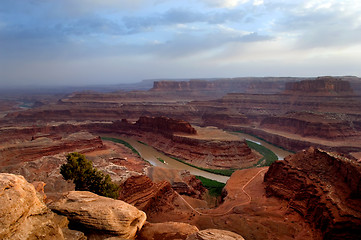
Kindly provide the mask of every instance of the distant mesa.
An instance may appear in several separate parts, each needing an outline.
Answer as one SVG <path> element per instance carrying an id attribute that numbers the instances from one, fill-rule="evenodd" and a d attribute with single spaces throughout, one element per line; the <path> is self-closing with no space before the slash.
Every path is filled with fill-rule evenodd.
<path id="1" fill-rule="evenodd" d="M 297 82 L 287 82 L 285 86 L 285 93 L 300 94 L 305 95 L 303 94 L 318 95 L 318 94 L 325 95 L 348 95 L 353 93 L 350 83 L 339 78 L 327 76 L 323 77 L 319 77 L 314 80 L 305 80 Z"/>

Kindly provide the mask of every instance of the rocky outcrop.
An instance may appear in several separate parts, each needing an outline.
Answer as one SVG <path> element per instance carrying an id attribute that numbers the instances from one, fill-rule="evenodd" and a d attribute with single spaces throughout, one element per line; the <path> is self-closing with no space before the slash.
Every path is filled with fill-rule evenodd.
<path id="1" fill-rule="evenodd" d="M 303 94 L 301 95 L 316 94 L 334 95 L 341 94 L 353 94 L 349 81 L 345 81 L 340 78 L 331 77 L 327 76 L 328 77 L 319 77 L 314 80 L 305 80 L 298 82 L 290 82 L 286 83 L 285 88 L 286 92 L 290 92 L 293 94 Z"/>
<path id="2" fill-rule="evenodd" d="M 180 194 L 190 196 L 196 198 L 201 199 L 203 194 L 206 192 L 206 188 L 203 187 L 202 182 L 193 175 L 190 174 L 189 171 L 172 169 L 157 167 L 152 166 L 146 169 L 146 174 L 154 183 L 158 183 L 163 181 L 167 181 L 171 184 L 173 189 Z"/>
<path id="3" fill-rule="evenodd" d="M 135 127 L 138 127 L 140 130 L 145 131 L 157 132 L 162 133 L 167 135 L 171 135 L 175 133 L 182 133 L 194 135 L 198 133 L 196 131 L 188 122 L 181 120 L 177 120 L 166 117 L 147 117 L 143 116 L 139 118 L 139 120 L 135 123 Z"/>
<path id="4" fill-rule="evenodd" d="M 86 132 L 76 132 L 71 134 L 63 136 L 59 136 L 55 140 L 51 138 L 47 137 L 43 137 L 37 138 L 31 141 L 18 142 L 14 144 L 7 144 L 4 146 L 0 146 L 0 157 L 3 160 L 0 162 L 0 166 L 4 166 L 17 164 L 21 162 L 26 162 L 30 161 L 46 156 L 53 155 L 64 152 L 70 152 L 78 150 L 84 150 L 101 149 L 103 146 L 102 140 L 98 137 L 93 135 Z"/>
<path id="5" fill-rule="evenodd" d="M 350 159 L 338 154 L 323 151 L 319 149 L 310 148 L 288 157 L 283 161 L 278 161 L 271 165 L 265 176 L 266 191 L 268 196 L 275 196 L 289 201 L 289 208 L 297 212 L 314 227 L 322 232 L 324 239 L 358 239 L 361 228 L 361 165 L 354 160 Z"/>
<path id="6" fill-rule="evenodd" d="M 156 209 L 161 210 L 162 208 L 167 209 L 172 202 L 176 195 L 169 182 L 163 181 L 156 183 L 152 182 L 149 177 L 142 175 L 144 176 L 134 176 L 125 181 L 121 188 L 119 199 L 120 199 L 148 213 Z"/>
<path id="7" fill-rule="evenodd" d="M 229 231 L 216 229 L 206 229 L 193 234 L 189 236 L 188 236 L 186 240 L 218 240 L 222 239 L 227 240 L 243 240 L 245 239 L 241 236 L 235 233 Z"/>
<path id="8" fill-rule="evenodd" d="M 134 239 L 134 238 L 145 222 L 146 218 L 146 214 L 132 206 L 122 201 L 99 196 L 93 193 L 84 191 L 71 191 L 64 195 L 64 198 L 51 204 L 50 208 L 59 214 L 67 216 L 71 223 L 80 227 L 90 230 L 94 230 L 100 232 L 117 236 L 121 238 L 130 239 Z"/>
<path id="9" fill-rule="evenodd" d="M 54 218 L 54 214 L 50 211 L 38 196 L 33 186 L 26 181 L 22 176 L 10 174 L 2 173 L 0 177 L 0 239 L 52 239 L 56 240 L 64 238 L 63 232 L 57 224 Z"/>
<path id="10" fill-rule="evenodd" d="M 143 227 L 139 235 L 138 240 L 184 240 L 188 237 L 187 236 L 199 231 L 199 229 L 195 226 L 186 223 L 174 222 L 165 222 L 161 223 L 146 223 Z"/>

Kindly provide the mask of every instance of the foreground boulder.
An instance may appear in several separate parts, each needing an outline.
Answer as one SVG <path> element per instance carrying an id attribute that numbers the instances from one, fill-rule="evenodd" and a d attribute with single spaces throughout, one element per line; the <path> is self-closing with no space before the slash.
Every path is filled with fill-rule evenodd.
<path id="1" fill-rule="evenodd" d="M 60 239 L 64 239 L 63 233 L 61 229 L 57 224 L 54 218 L 54 214 L 49 210 L 40 198 L 42 198 L 35 190 L 34 186 L 27 182 L 23 176 L 4 173 L 0 173 L 0 239 Z"/>
<path id="2" fill-rule="evenodd" d="M 229 231 L 216 229 L 208 229 L 200 231 L 188 236 L 186 240 L 231 240 L 243 240 L 245 239 L 241 236 L 235 233 Z"/>
<path id="3" fill-rule="evenodd" d="M 66 193 L 62 199 L 50 205 L 51 209 L 59 214 L 67 216 L 71 223 L 91 231 L 101 232 L 105 234 L 115 235 L 121 238 L 130 239 L 134 239 L 137 233 L 142 227 L 146 219 L 146 214 L 133 206 L 122 201 L 100 196 L 90 192 L 84 191 L 73 191 Z"/>
<path id="4" fill-rule="evenodd" d="M 143 240 L 185 240 L 187 237 L 189 235 L 199 231 L 197 227 L 186 223 L 176 222 L 166 222 L 162 223 L 149 223 L 145 224 L 141 231 L 139 237 L 136 239 Z"/>

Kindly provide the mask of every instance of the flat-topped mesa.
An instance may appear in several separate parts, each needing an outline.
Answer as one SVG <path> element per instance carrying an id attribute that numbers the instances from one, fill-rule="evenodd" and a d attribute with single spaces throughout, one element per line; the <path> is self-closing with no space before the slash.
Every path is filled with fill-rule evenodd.
<path id="1" fill-rule="evenodd" d="M 196 135 L 197 131 L 191 126 L 191 124 L 185 121 L 181 120 L 176 120 L 171 118 L 163 117 L 149 117 L 143 116 L 139 118 L 139 119 L 134 125 L 138 127 L 138 128 L 142 130 L 147 131 L 158 133 L 168 134 L 173 135 L 173 133 L 182 133 L 192 135 Z"/>
<path id="2" fill-rule="evenodd" d="M 197 90 L 201 90 L 214 89 L 214 83 L 210 81 L 202 80 L 191 80 L 189 81 L 155 81 L 153 86 L 152 91 L 160 91 L 167 90 L 178 91 Z"/>
<path id="3" fill-rule="evenodd" d="M 298 82 L 287 82 L 285 86 L 285 93 L 297 94 L 306 95 L 349 95 L 354 94 L 348 81 L 341 80 L 341 78 L 338 78 L 327 76 L 323 77 L 319 77 L 314 80 L 305 80 Z"/>
<path id="4" fill-rule="evenodd" d="M 324 239 L 359 239 L 361 228 L 361 164 L 355 160 L 347 158 L 342 155 L 325 151 L 311 147 L 288 157 L 283 161 L 278 161 L 272 164 L 265 176 L 266 192 L 268 196 L 275 196 L 289 201 L 289 208 L 296 211 L 314 227 L 322 232 Z"/>
<path id="5" fill-rule="evenodd" d="M 152 88 L 149 92 L 194 92 L 203 93 L 207 92 L 212 95 L 216 94 L 216 96 L 220 97 L 227 93 L 232 92 L 240 92 L 263 93 L 276 93 L 280 92 L 284 90 L 284 85 L 286 81 L 294 81 L 294 78 L 260 77 L 262 78 L 254 77 L 246 77 L 242 78 L 232 78 L 210 79 L 192 79 L 188 81 L 169 81 L 165 80 L 161 81 L 155 81 Z M 302 80 L 305 78 L 300 78 L 297 80 Z"/>

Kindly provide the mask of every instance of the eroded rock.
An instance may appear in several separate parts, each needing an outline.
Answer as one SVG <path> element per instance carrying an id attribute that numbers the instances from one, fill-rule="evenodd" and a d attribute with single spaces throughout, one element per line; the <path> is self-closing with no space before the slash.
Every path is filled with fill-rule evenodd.
<path id="1" fill-rule="evenodd" d="M 271 165 L 265 176 L 266 190 L 268 196 L 276 196 L 282 199 L 289 201 L 288 207 L 297 212 L 315 228 L 321 231 L 324 239 L 359 239 L 361 230 L 361 166 L 356 160 L 348 159 L 342 155 L 325 151 L 311 147 L 294 155 L 289 156 L 283 161 L 278 161 Z"/>
<path id="2" fill-rule="evenodd" d="M 142 227 L 146 219 L 146 214 L 134 207 L 122 201 L 104 197 L 85 191 L 72 191 L 65 194 L 64 197 L 60 200 L 51 204 L 49 208 L 58 213 L 67 216 L 70 221 L 71 222 L 87 229 L 94 230 L 108 234 L 115 235 L 122 238 L 133 239 L 137 233 Z"/>
<path id="3" fill-rule="evenodd" d="M 216 229 L 206 229 L 193 234 L 188 236 L 186 239 L 187 240 L 221 240 L 219 239 L 226 240 L 243 240 L 245 239 L 241 236 L 235 233 L 229 231 Z"/>
<path id="4" fill-rule="evenodd" d="M 64 239 L 63 233 L 54 220 L 54 215 L 39 198 L 34 188 L 34 186 L 27 182 L 23 176 L 3 173 L 0 176 L 0 239 L 60 239 Z"/>
<path id="5" fill-rule="evenodd" d="M 164 222 L 162 223 L 149 223 L 145 224 L 141 231 L 139 236 L 138 239 L 141 240 L 177 240 L 186 239 L 188 235 L 192 234 L 199 231 L 197 227 L 186 223 L 176 222 Z"/>

